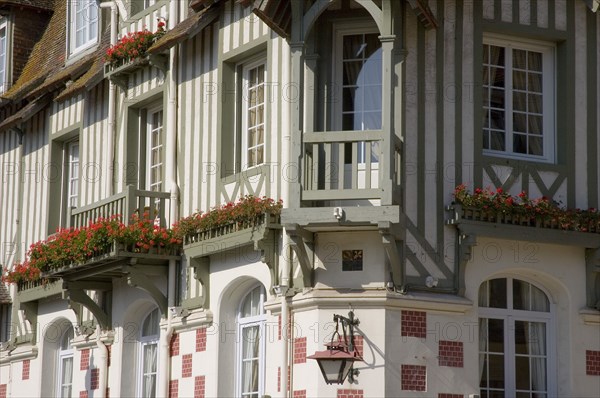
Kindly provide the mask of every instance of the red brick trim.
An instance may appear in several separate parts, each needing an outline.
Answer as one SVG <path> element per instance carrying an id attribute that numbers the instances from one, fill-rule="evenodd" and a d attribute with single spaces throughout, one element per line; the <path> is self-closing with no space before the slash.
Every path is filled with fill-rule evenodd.
<path id="1" fill-rule="evenodd" d="M 180 343 L 180 334 L 176 333 L 173 333 L 171 340 L 170 349 L 170 355 L 171 357 L 179 355 Z"/>
<path id="2" fill-rule="evenodd" d="M 600 351 L 586 350 L 586 374 L 592 376 L 600 376 Z"/>
<path id="3" fill-rule="evenodd" d="M 458 367 L 462 368 L 464 365 L 464 361 L 463 342 L 451 341 L 447 341 L 443 340 L 439 342 L 439 366 Z"/>
<path id="4" fill-rule="evenodd" d="M 205 376 L 203 375 L 201 376 L 197 376 L 195 377 L 194 388 L 194 398 L 204 398 L 205 396 Z"/>
<path id="5" fill-rule="evenodd" d="M 426 312 L 417 311 L 413 311 L 403 310 L 401 313 L 401 336 L 424 338 L 426 338 Z"/>
<path id="6" fill-rule="evenodd" d="M 362 389 L 338 389 L 337 392 L 337 398 L 363 398 L 364 394 Z"/>
<path id="7" fill-rule="evenodd" d="M 182 376 L 183 378 L 190 377 L 192 376 L 193 360 L 192 354 L 187 354 L 182 356 Z"/>
<path id="8" fill-rule="evenodd" d="M 462 394 L 441 393 L 440 393 L 438 394 L 438 398 L 464 398 L 464 395 Z"/>
<path id="9" fill-rule="evenodd" d="M 99 376 L 100 370 L 97 368 L 93 369 L 91 369 L 90 390 L 95 390 L 99 388 Z"/>
<path id="10" fill-rule="evenodd" d="M 295 390 L 293 393 L 293 398 L 306 398 L 306 390 Z"/>
<path id="11" fill-rule="evenodd" d="M 277 392 L 280 392 L 281 390 L 281 367 L 278 367 L 277 370 Z"/>
<path id="12" fill-rule="evenodd" d="M 294 364 L 305 363 L 306 361 L 307 351 L 306 343 L 307 345 L 307 338 L 305 337 L 294 338 L 294 343 L 293 362 Z"/>
<path id="13" fill-rule="evenodd" d="M 90 351 L 89 349 L 85 349 L 81 351 L 80 364 L 80 371 L 84 371 L 89 369 L 90 359 Z"/>
<path id="14" fill-rule="evenodd" d="M 7 384 L 0 384 L 0 398 L 6 398 L 7 396 Z"/>
<path id="15" fill-rule="evenodd" d="M 22 361 L 22 380 L 28 380 L 30 376 L 30 361 L 29 359 Z"/>
<path id="16" fill-rule="evenodd" d="M 206 350 L 206 328 L 196 329 L 196 352 L 201 352 Z"/>
<path id="17" fill-rule="evenodd" d="M 401 389 L 409 391 L 426 391 L 426 366 L 416 365 L 401 365 Z"/>
<path id="18" fill-rule="evenodd" d="M 169 383 L 169 398 L 178 398 L 179 394 L 178 393 L 178 380 L 170 380 Z"/>
<path id="19" fill-rule="evenodd" d="M 88 394 L 87 390 L 83 390 L 79 392 L 79 398 L 88 398 Z"/>

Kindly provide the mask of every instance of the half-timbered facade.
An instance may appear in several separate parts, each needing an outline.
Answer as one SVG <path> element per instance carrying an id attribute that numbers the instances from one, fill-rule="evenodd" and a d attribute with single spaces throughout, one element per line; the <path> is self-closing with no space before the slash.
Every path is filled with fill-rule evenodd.
<path id="1" fill-rule="evenodd" d="M 58 396 L 307 397 L 597 397 L 600 393 L 600 222 L 580 229 L 464 207 L 452 197 L 458 185 L 538 198 L 572 209 L 597 209 L 600 205 L 600 13 L 598 0 L 76 0 L 0 0 L 0 261 L 5 275 L 27 260 L 30 246 L 65 228 L 79 229 L 98 219 L 119 215 L 127 227 L 143 213 L 152 215 L 151 227 L 168 228 L 182 218 L 251 196 L 283 200 L 282 212 L 187 234 L 176 251 L 147 251 L 116 244 L 81 261 L 42 271 L 42 279 L 0 285 L 0 397 Z M 358 321 L 352 339 L 358 373 L 341 384 L 327 385 L 311 355 L 333 340 L 336 316 L 351 312 Z M 160 32 L 143 55 L 111 62 L 107 55 L 115 46 L 142 31 Z"/>

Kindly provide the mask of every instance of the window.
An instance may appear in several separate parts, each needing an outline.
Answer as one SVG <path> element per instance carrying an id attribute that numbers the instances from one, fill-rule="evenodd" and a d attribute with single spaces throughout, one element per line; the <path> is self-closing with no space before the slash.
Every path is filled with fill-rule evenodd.
<path id="1" fill-rule="evenodd" d="M 11 313 L 12 305 L 9 303 L 2 303 L 0 306 L 0 343 L 6 342 L 10 340 L 11 322 Z M 3 287 L 0 287 L 0 295 L 2 292 Z"/>
<path id="2" fill-rule="evenodd" d="M 146 188 L 151 191 L 158 192 L 163 191 L 164 165 L 164 143 L 163 120 L 163 110 L 158 108 L 148 110 L 147 119 L 147 133 L 146 142 L 147 149 Z"/>
<path id="3" fill-rule="evenodd" d="M 361 30 L 354 26 L 339 28 L 335 36 L 335 68 L 334 75 L 336 80 L 337 96 L 342 101 L 335 101 L 336 129 L 346 131 L 378 130 L 382 129 L 382 49 L 378 31 L 369 25 L 365 25 Z M 365 141 L 358 144 L 357 153 L 358 161 L 364 164 L 367 151 Z M 378 147 L 377 143 L 371 143 L 371 161 L 378 161 Z M 351 163 L 352 150 L 351 144 L 347 144 L 345 150 L 345 163 Z"/>
<path id="4" fill-rule="evenodd" d="M 0 17 L 0 93 L 6 91 L 7 87 L 7 81 L 8 77 L 7 68 L 7 23 L 5 18 Z"/>
<path id="5" fill-rule="evenodd" d="M 79 141 L 71 141 L 66 144 L 67 162 L 66 166 L 67 196 L 67 202 L 69 207 L 73 208 L 78 206 L 79 188 Z"/>
<path id="6" fill-rule="evenodd" d="M 238 374 L 237 387 L 238 392 L 237 396 L 255 398 L 263 396 L 264 392 L 265 342 L 264 338 L 266 317 L 264 310 L 265 290 L 262 286 L 257 286 L 244 297 L 239 310 L 238 319 L 237 376 Z"/>
<path id="7" fill-rule="evenodd" d="M 483 149 L 485 153 L 550 162 L 554 162 L 554 50 L 552 46 L 532 43 L 489 38 L 483 41 Z"/>
<path id="8" fill-rule="evenodd" d="M 131 10 L 131 14 L 133 15 L 146 9 L 152 6 L 156 3 L 156 0 L 131 0 L 130 4 Z"/>
<path id="9" fill-rule="evenodd" d="M 486 281 L 479 288 L 479 334 L 480 394 L 482 398 L 493 397 L 542 398 L 556 396 L 553 384 L 554 362 L 551 350 L 553 338 L 552 315 L 552 306 L 547 296 L 541 289 L 525 281 L 509 278 L 500 278 Z"/>
<path id="10" fill-rule="evenodd" d="M 71 397 L 72 387 L 73 365 L 73 349 L 71 345 L 71 342 L 74 336 L 73 327 L 69 325 L 68 327 L 61 337 L 58 355 L 58 362 L 57 367 L 58 371 L 57 388 L 57 397 Z"/>
<path id="11" fill-rule="evenodd" d="M 266 73 L 264 61 L 248 64 L 243 66 L 243 74 L 242 99 L 241 110 L 242 114 L 241 129 L 243 154 L 242 159 L 243 168 L 250 168 L 264 163 L 265 147 L 265 83 Z"/>
<path id="12" fill-rule="evenodd" d="M 69 42 L 70 54 L 74 54 L 80 51 L 90 47 L 98 42 L 98 32 L 99 28 L 98 23 L 98 6 L 96 0 L 78 0 L 74 1 L 70 1 L 70 11 Z"/>
<path id="13" fill-rule="evenodd" d="M 158 367 L 158 351 L 160 314 L 157 307 L 147 315 L 143 321 L 139 341 L 138 384 L 138 396 L 145 398 L 156 397 Z"/>
<path id="14" fill-rule="evenodd" d="M 363 250 L 342 250 L 342 271 L 363 271 Z"/>

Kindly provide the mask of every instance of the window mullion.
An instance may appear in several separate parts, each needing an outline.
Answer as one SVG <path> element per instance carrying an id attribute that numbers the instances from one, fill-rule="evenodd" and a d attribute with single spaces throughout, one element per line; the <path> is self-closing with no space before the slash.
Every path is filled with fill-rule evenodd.
<path id="1" fill-rule="evenodd" d="M 505 96 L 506 100 L 505 105 L 505 120 L 506 142 L 505 152 L 509 153 L 513 153 L 513 117 L 513 66 L 512 47 L 506 45 L 505 50 Z"/>

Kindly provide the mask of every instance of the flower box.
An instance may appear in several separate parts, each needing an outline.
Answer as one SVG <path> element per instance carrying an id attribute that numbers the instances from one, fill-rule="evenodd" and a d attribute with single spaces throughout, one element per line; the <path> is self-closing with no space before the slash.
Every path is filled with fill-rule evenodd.
<path id="1" fill-rule="evenodd" d="M 23 282 L 17 284 L 17 294 L 19 302 L 22 303 L 32 302 L 55 295 L 61 294 L 63 290 L 62 287 L 62 281 L 49 281 L 44 279 L 42 280 Z"/>

